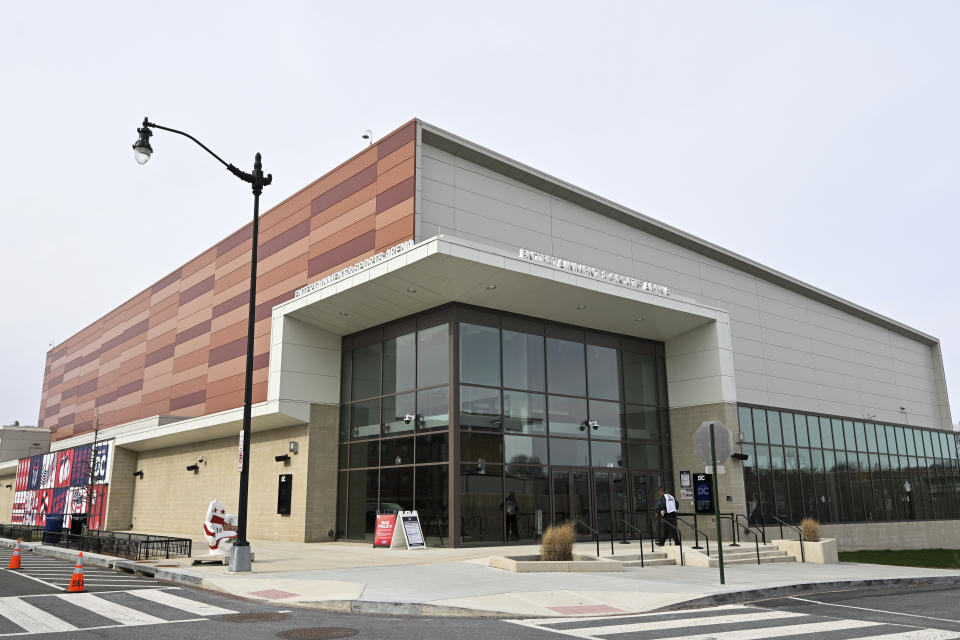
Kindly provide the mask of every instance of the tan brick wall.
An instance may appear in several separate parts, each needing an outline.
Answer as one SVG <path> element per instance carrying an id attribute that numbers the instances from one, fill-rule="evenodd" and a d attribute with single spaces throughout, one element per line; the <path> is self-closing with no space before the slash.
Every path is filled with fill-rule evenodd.
<path id="1" fill-rule="evenodd" d="M 670 409 L 670 422 L 675 496 L 678 500 L 679 511 L 692 513 L 695 509 L 693 500 L 680 500 L 680 471 L 689 471 L 693 474 L 704 471 L 704 465 L 693 453 L 693 435 L 703 422 L 720 419 L 733 433 L 734 452 L 739 452 L 738 440 L 739 426 L 736 403 L 717 403 L 712 404 Z M 719 504 L 721 513 L 735 512 L 746 515 L 743 469 L 742 463 L 731 458 L 724 464 L 726 472 L 718 477 Z M 708 516 L 698 517 L 698 526 L 714 540 L 716 529 L 715 518 Z M 724 539 L 731 535 L 729 520 L 724 519 L 723 533 Z M 685 528 L 683 535 L 686 537 L 690 531 Z M 727 495 L 732 499 L 727 502 Z"/>
<path id="2" fill-rule="evenodd" d="M 134 529 L 141 532 L 200 534 L 208 505 L 212 499 L 218 499 L 230 513 L 237 513 L 240 474 L 237 469 L 238 436 L 139 453 L 137 468 L 144 471 L 144 478 L 137 479 L 132 513 Z M 252 434 L 251 445 L 248 522 L 248 537 L 252 540 L 260 539 L 304 541 L 309 451 L 308 424 Z M 276 511 L 279 474 L 293 474 L 291 515 L 278 515 Z M 291 461 L 287 463 L 276 462 L 274 457 L 288 452 L 289 441 L 299 442 L 299 454 L 291 454 Z M 196 463 L 201 455 L 205 459 L 196 473 L 187 471 L 186 466 Z"/>
<path id="3" fill-rule="evenodd" d="M 7 523 L 11 523 L 12 507 L 14 492 L 14 488 L 16 485 L 16 468 L 9 475 L 0 475 L 0 522 Z M 11 485 L 11 488 L 7 489 L 6 485 Z"/>
<path id="4" fill-rule="evenodd" d="M 960 549 L 960 520 L 936 521 L 884 522 L 837 524 L 821 524 L 820 533 L 821 538 L 836 538 L 839 551 L 850 551 L 870 549 L 881 550 L 945 548 Z"/>
<path id="5" fill-rule="evenodd" d="M 107 497 L 107 505 L 106 520 L 104 528 L 111 531 L 124 531 L 130 529 L 132 524 L 134 494 L 137 480 L 132 474 L 137 468 L 137 452 L 119 447 L 114 447 L 113 460 Z"/>
<path id="6" fill-rule="evenodd" d="M 311 421 L 309 427 L 309 440 L 312 445 L 308 453 L 307 472 L 307 482 L 310 489 L 307 496 L 307 512 L 305 541 L 312 542 L 330 541 L 334 538 L 327 533 L 336 530 L 336 500 L 337 494 L 338 442 L 339 407 L 335 405 L 322 405 L 314 404 L 311 409 Z"/>

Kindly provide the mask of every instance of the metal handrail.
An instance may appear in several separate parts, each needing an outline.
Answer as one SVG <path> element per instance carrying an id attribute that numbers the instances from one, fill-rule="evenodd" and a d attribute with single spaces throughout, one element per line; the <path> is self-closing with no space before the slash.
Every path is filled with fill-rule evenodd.
<path id="1" fill-rule="evenodd" d="M 576 523 L 581 525 L 593 533 L 596 542 L 597 556 L 598 560 L 600 556 L 599 543 L 599 532 L 592 527 L 583 522 L 579 520 L 575 520 Z"/>
<path id="2" fill-rule="evenodd" d="M 759 546 L 759 539 L 756 531 L 752 530 L 749 526 L 742 525 L 738 520 L 734 520 L 735 524 L 747 532 L 753 535 L 755 539 L 755 543 L 757 559 L 758 565 L 762 563 L 760 561 Z M 740 513 L 735 515 L 741 515 Z"/>
<path id="3" fill-rule="evenodd" d="M 794 530 L 798 535 L 798 541 L 800 546 L 801 558 L 801 562 L 805 562 L 805 555 L 803 543 L 803 537 L 801 528 L 789 522 L 782 520 L 777 514 L 772 516 L 780 525 L 781 539 L 783 536 L 783 525 L 786 525 Z"/>
<path id="4" fill-rule="evenodd" d="M 677 522 L 685 525 L 689 527 L 699 534 L 704 536 L 706 543 L 706 547 L 708 558 L 710 555 L 710 548 L 709 537 L 701 530 L 694 525 L 687 522 L 683 520 L 678 519 Z"/>
<path id="5" fill-rule="evenodd" d="M 639 535 L 640 545 L 639 544 L 640 552 L 641 567 L 645 566 L 644 562 L 643 547 L 642 531 L 630 523 L 626 519 L 622 519 L 621 521 Z"/>
<path id="6" fill-rule="evenodd" d="M 672 527 L 675 531 L 677 533 L 677 537 L 680 543 L 679 546 L 680 550 L 681 566 L 685 566 L 683 551 L 682 538 L 682 533 L 679 527 L 674 525 L 662 517 L 660 520 L 662 525 L 666 525 Z M 664 541 L 665 543 L 665 536 Z"/>
<path id="7" fill-rule="evenodd" d="M 736 513 L 737 522 L 738 526 L 743 527 L 745 526 L 739 523 L 739 519 L 742 518 L 747 522 L 746 528 L 748 531 L 753 530 L 759 532 L 764 543 L 766 545 L 765 527 L 758 527 L 750 522 L 749 518 L 748 518 L 742 514 Z"/>
<path id="8" fill-rule="evenodd" d="M 718 516 L 721 520 L 725 518 L 730 518 L 731 522 L 731 526 L 732 542 L 727 546 L 734 547 L 739 547 L 738 541 L 738 537 L 736 527 L 734 524 L 735 515 L 734 511 L 726 514 L 722 513 Z"/>

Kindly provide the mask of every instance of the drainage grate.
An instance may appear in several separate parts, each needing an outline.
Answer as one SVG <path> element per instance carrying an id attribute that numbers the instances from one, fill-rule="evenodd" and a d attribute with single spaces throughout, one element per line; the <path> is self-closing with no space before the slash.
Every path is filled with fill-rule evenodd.
<path id="1" fill-rule="evenodd" d="M 290 617 L 288 614 L 276 612 L 261 612 L 257 613 L 243 613 L 223 615 L 219 619 L 223 621 L 240 623 L 263 622 L 267 622 L 285 620 Z"/>
<path id="2" fill-rule="evenodd" d="M 305 628 L 288 630 L 276 633 L 276 636 L 285 640 L 332 640 L 351 637 L 359 633 L 359 629 L 334 627 L 317 627 L 315 628 Z"/>

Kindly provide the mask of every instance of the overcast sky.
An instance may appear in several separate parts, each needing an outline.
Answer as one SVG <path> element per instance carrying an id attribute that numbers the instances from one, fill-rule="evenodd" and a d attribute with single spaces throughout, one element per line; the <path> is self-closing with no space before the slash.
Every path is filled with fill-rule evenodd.
<path id="1" fill-rule="evenodd" d="M 940 338 L 951 396 L 960 399 L 960 305 L 957 294 L 960 185 L 960 89 L 958 85 L 960 2 L 515 2 L 321 2 L 14 3 L 6 6 L 0 24 L 2 148 L 0 152 L 0 286 L 0 422 L 37 423 L 45 352 L 249 221 L 249 190 L 188 141 L 158 131 L 153 161 L 140 168 L 130 150 L 142 117 L 195 134 L 225 159 L 248 170 L 258 150 L 274 180 L 263 196 L 267 209 L 363 148 L 362 132 L 369 127 L 377 137 L 416 117 Z"/>

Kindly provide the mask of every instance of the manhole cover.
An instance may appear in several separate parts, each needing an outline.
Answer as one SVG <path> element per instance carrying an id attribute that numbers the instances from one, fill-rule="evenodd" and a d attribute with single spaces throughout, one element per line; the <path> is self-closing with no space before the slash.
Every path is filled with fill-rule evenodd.
<path id="1" fill-rule="evenodd" d="M 276 633 L 276 636 L 285 640 L 331 640 L 351 637 L 357 635 L 359 630 L 351 628 L 329 627 L 318 627 L 314 628 L 305 628 L 288 630 Z"/>
<path id="2" fill-rule="evenodd" d="M 261 612 L 259 613 L 246 613 L 230 614 L 222 616 L 220 620 L 228 622 L 246 623 L 255 622 L 267 622 L 284 620 L 290 617 L 288 614 L 276 612 Z"/>

